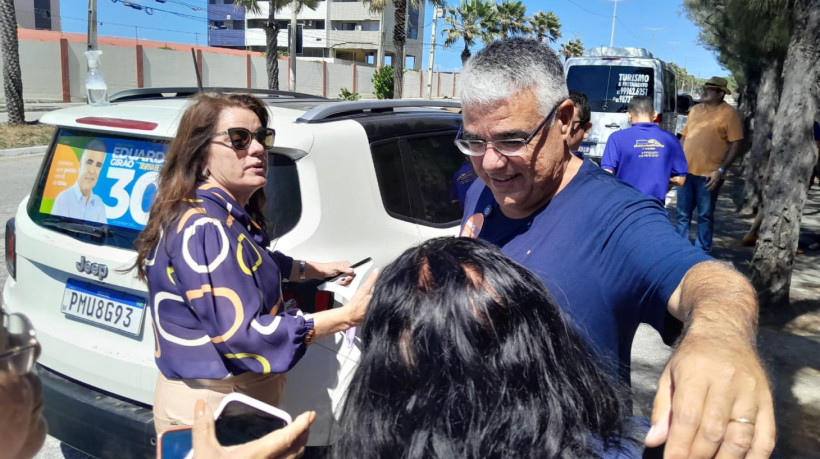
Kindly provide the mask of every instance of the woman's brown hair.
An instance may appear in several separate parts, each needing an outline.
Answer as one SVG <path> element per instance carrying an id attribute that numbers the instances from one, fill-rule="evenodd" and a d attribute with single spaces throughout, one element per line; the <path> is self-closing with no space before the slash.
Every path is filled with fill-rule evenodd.
<path id="1" fill-rule="evenodd" d="M 257 115 L 262 126 L 268 126 L 269 114 L 264 104 L 258 99 L 250 95 L 241 94 L 201 93 L 193 97 L 194 102 L 185 111 L 181 118 L 176 137 L 171 143 L 168 155 L 159 175 L 159 182 L 155 200 L 150 210 L 148 222 L 136 240 L 135 245 L 138 254 L 135 266 L 139 280 L 147 281 L 145 261 L 160 241 L 162 230 L 179 217 L 181 207 L 186 201 L 195 197 L 197 183 L 203 179 L 203 171 L 208 155 L 209 146 L 220 115 L 227 108 L 247 108 Z"/>

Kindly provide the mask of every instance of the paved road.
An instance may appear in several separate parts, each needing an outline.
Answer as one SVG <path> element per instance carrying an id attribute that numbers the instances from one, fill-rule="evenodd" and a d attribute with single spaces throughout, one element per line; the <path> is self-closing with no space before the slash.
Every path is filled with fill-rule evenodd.
<path id="1" fill-rule="evenodd" d="M 25 155 L 0 156 L 0 168 L 3 172 L 0 182 L 0 189 L 4 190 L 0 198 L 0 223 L 5 229 L 5 222 L 15 214 L 21 201 L 30 191 L 43 157 L 43 154 Z M 61 447 L 60 442 L 50 436 L 46 444 L 36 457 L 40 459 L 55 459 L 59 458 L 74 459 L 85 459 L 89 457 L 73 450 L 68 447 Z M 0 260 L 0 286 L 4 285 L 8 275 L 4 256 Z M 0 244 L 5 254 L 5 238 L 1 238 Z"/>

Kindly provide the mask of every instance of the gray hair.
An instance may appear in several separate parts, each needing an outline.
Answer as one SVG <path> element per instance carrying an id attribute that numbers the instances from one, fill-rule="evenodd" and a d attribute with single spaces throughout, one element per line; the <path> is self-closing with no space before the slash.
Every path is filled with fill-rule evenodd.
<path id="1" fill-rule="evenodd" d="M 466 63 L 462 71 L 460 81 L 462 86 L 461 99 L 463 106 L 487 106 L 510 97 L 519 92 L 530 89 L 535 91 L 540 110 L 544 116 L 557 104 L 568 98 L 568 92 L 564 76 L 563 67 L 556 53 L 543 43 L 534 39 L 516 37 L 495 41 L 480 51 Z"/>
<path id="2" fill-rule="evenodd" d="M 645 114 L 651 116 L 654 111 L 654 106 L 652 98 L 647 96 L 635 96 L 629 101 L 627 112 L 635 114 Z"/>

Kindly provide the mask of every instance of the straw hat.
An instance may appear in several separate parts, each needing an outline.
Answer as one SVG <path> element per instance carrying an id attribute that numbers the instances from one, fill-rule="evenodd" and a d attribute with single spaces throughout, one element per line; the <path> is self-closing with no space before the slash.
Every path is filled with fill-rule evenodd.
<path id="1" fill-rule="evenodd" d="M 710 77 L 702 86 L 706 88 L 718 89 L 724 92 L 725 94 L 730 95 L 731 91 L 727 88 L 728 83 L 726 79 L 719 77 Z"/>

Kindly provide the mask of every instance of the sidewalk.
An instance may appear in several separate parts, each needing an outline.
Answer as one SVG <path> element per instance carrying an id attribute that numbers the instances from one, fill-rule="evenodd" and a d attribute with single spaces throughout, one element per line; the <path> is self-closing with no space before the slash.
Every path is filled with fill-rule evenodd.
<path id="1" fill-rule="evenodd" d="M 820 236 L 820 187 L 814 186 L 809 192 L 802 218 L 799 246 L 805 253 L 795 255 L 790 291 L 791 307 L 789 311 L 764 311 L 761 315 L 758 339 L 759 352 L 768 370 L 773 386 L 778 433 L 778 443 L 773 458 L 820 458 L 820 250 L 811 250 L 807 247 Z M 741 239 L 751 225 L 753 217 L 743 218 L 734 212 L 736 205 L 733 200 L 742 193 L 742 180 L 737 175 L 741 171 L 736 165 L 722 188 L 715 214 L 715 232 L 713 254 L 717 259 L 730 262 L 741 272 L 748 275 L 755 247 L 742 247 Z M 667 207 L 674 214 L 674 201 Z"/>
<path id="2" fill-rule="evenodd" d="M 43 114 L 53 110 L 64 108 L 77 105 L 84 105 L 80 103 L 44 102 L 24 102 L 25 118 L 26 122 L 32 123 L 30 122 L 38 121 Z M 8 113 L 6 104 L 0 104 L 0 123 L 6 123 L 8 120 Z"/>

